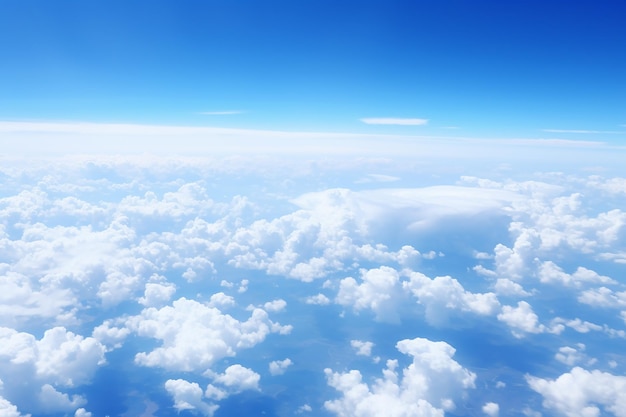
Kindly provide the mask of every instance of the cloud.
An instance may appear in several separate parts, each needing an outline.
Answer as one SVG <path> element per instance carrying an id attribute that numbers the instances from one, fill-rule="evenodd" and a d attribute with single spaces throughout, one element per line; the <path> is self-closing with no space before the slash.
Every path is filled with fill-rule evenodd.
<path id="1" fill-rule="evenodd" d="M 538 324 L 538 316 L 534 312 L 530 304 L 525 301 L 518 302 L 517 307 L 507 306 L 502 306 L 502 312 L 496 316 L 499 320 L 507 324 L 512 330 L 514 336 L 520 338 L 524 336 L 524 333 L 543 333 L 548 329 L 542 324 Z"/>
<path id="2" fill-rule="evenodd" d="M 282 333 L 288 332 L 290 328 L 270 321 L 265 310 L 254 308 L 250 317 L 245 321 L 239 321 L 229 315 L 222 314 L 220 310 L 186 298 L 181 298 L 160 309 L 152 308 L 144 309 L 140 315 L 129 317 L 126 322 L 126 327 L 140 336 L 152 338 L 162 341 L 162 345 L 149 352 L 141 352 L 136 355 L 135 362 L 141 365 L 183 371 L 205 371 L 218 360 L 225 357 L 234 357 L 239 350 L 253 347 L 264 340 L 267 335 L 273 332 Z"/>
<path id="3" fill-rule="evenodd" d="M 307 297 L 305 300 L 306 304 L 323 305 L 327 305 L 330 303 L 330 299 L 326 296 L 323 294 L 319 293 L 319 294 L 312 296 Z"/>
<path id="4" fill-rule="evenodd" d="M 595 417 L 609 413 L 617 417 L 626 417 L 626 377 L 595 370 L 589 371 L 579 367 L 575 367 L 569 372 L 563 374 L 554 380 L 544 379 L 527 375 L 526 379 L 531 389 L 537 392 L 543 396 L 543 407 L 555 411 L 567 417 Z"/>
<path id="5" fill-rule="evenodd" d="M 402 294 L 402 290 L 399 284 L 399 275 L 397 271 L 389 267 L 383 266 L 379 268 L 361 271 L 361 278 L 359 282 L 350 276 L 341 280 L 339 290 L 335 300 L 338 304 L 346 306 L 352 306 L 356 312 L 367 308 L 372 310 L 376 316 L 376 320 L 394 322 L 398 320 L 397 303 Z"/>
<path id="6" fill-rule="evenodd" d="M 174 380 L 170 379 L 165 382 L 165 388 L 168 393 L 174 399 L 174 406 L 177 411 L 192 410 L 196 410 L 206 416 L 212 416 L 215 411 L 219 408 L 217 405 L 204 402 L 203 399 L 204 392 L 197 383 L 179 379 Z"/>
<path id="7" fill-rule="evenodd" d="M 585 349 L 585 344 L 579 343 L 576 347 L 564 346 L 559 348 L 559 351 L 555 354 L 555 358 L 560 362 L 565 364 L 571 367 L 577 363 L 580 362 L 586 358 L 586 355 L 583 353 Z"/>
<path id="8" fill-rule="evenodd" d="M 412 364 L 398 372 L 398 360 L 388 360 L 386 368 L 382 372 L 382 377 L 377 379 L 370 385 L 364 382 L 360 371 L 354 370 L 342 373 L 333 372 L 330 368 L 325 370 L 328 384 L 341 393 L 341 398 L 325 401 L 325 408 L 339 417 L 373 417 L 383 415 L 393 417 L 411 416 L 430 417 L 443 417 L 445 411 L 453 411 L 456 406 L 454 400 L 461 397 L 467 389 L 475 387 L 476 375 L 464 368 L 457 362 L 452 359 L 456 349 L 444 342 L 435 342 L 421 338 L 400 340 L 395 347 L 402 353 L 412 357 Z"/>
<path id="9" fill-rule="evenodd" d="M 258 386 L 260 378 L 260 375 L 248 368 L 246 368 L 238 364 L 229 366 L 222 374 L 215 375 L 213 379 L 215 384 L 216 383 L 220 384 L 228 388 L 231 393 L 237 393 L 246 390 L 259 390 Z"/>
<path id="10" fill-rule="evenodd" d="M 490 292 L 486 293 L 473 293 L 465 290 L 459 281 L 449 276 L 438 277 L 431 279 L 422 273 L 410 271 L 409 280 L 404 282 L 403 287 L 411 292 L 425 308 L 426 320 L 431 324 L 440 325 L 445 323 L 449 315 L 455 313 L 468 312 L 485 316 L 493 315 L 499 310 L 500 304 L 495 294 Z"/>
<path id="11" fill-rule="evenodd" d="M 428 123 L 428 119 L 412 118 L 362 118 L 361 121 L 366 124 L 385 125 L 425 125 Z"/>
<path id="12" fill-rule="evenodd" d="M 0 416 L 5 417 L 31 417 L 31 414 L 24 415 L 19 412 L 17 407 L 9 401 L 1 396 L 0 397 Z"/>
<path id="13" fill-rule="evenodd" d="M 561 268 L 551 261 L 546 261 L 541 264 L 538 271 L 540 280 L 543 283 L 558 283 L 565 286 L 572 286 L 578 288 L 587 283 L 616 284 L 616 281 L 608 277 L 599 275 L 595 271 L 579 266 L 573 274 L 566 274 Z"/>
<path id="14" fill-rule="evenodd" d="M 491 402 L 487 402 L 489 403 L 484 404 L 482 408 L 483 413 L 491 417 L 498 417 L 499 413 L 499 406 L 497 403 Z"/>
<path id="15" fill-rule="evenodd" d="M 356 350 L 357 355 L 366 356 L 370 356 L 371 354 L 371 350 L 374 345 L 374 343 L 369 341 L 353 340 L 351 340 L 350 343 L 352 347 Z"/>
<path id="16" fill-rule="evenodd" d="M 273 376 L 284 374 L 287 368 L 293 364 L 293 362 L 288 358 L 287 358 L 283 360 L 279 360 L 270 362 L 269 367 L 270 374 Z"/>
<path id="17" fill-rule="evenodd" d="M 141 304 L 148 307 L 155 307 L 163 305 L 169 301 L 176 290 L 176 286 L 171 283 L 146 283 L 145 288 L 144 296 L 137 301 Z"/>

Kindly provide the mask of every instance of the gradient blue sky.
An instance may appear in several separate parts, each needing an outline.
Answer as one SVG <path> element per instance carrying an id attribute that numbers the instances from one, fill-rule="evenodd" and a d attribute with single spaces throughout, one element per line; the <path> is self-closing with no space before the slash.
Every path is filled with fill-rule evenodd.
<path id="1" fill-rule="evenodd" d="M 623 143 L 626 139 L 626 4 L 621 1 L 356 1 L 161 1 L 68 1 L 4 0 L 0 5 L 0 49 L 4 60 L 0 68 L 0 121 L 74 121 L 216 126 L 234 128 L 462 136 L 590 139 Z M 422 118 L 429 122 L 421 126 L 367 125 L 359 120 L 367 117 Z M 548 131 L 544 129 L 588 131 L 584 133 Z M 242 112 L 237 114 L 201 114 L 201 112 Z"/>

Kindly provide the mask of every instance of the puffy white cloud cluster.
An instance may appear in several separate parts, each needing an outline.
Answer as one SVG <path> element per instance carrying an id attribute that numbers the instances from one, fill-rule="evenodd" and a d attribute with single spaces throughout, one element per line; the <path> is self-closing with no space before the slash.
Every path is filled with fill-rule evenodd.
<path id="1" fill-rule="evenodd" d="M 270 362 L 269 366 L 269 370 L 270 374 L 274 376 L 284 374 L 288 367 L 294 364 L 293 363 L 290 358 L 287 358 L 283 360 L 278 360 Z"/>
<path id="2" fill-rule="evenodd" d="M 530 376 L 526 377 L 529 387 L 543 396 L 543 406 L 564 416 L 571 417 L 596 417 L 610 413 L 617 417 L 626 417 L 626 377 L 595 370 L 589 371 L 579 367 L 574 367 L 571 371 L 563 374 L 553 380 Z"/>
<path id="3" fill-rule="evenodd" d="M 31 410 L 41 413 L 66 412 L 73 411 L 85 403 L 85 398 L 79 395 L 69 395 L 61 391 L 65 388 L 73 388 L 89 382 L 98 368 L 105 363 L 105 347 L 94 338 L 77 335 L 60 326 L 45 331 L 42 338 L 38 340 L 31 334 L 4 327 L 0 329 L 0 373 L 3 381 L 12 382 L 0 384 L 0 392 L 4 397 L 2 404 L 7 413 L 17 415 L 17 408 L 10 403 L 18 404 L 27 403 Z M 19 389 L 22 383 L 30 386 L 28 393 Z M 22 381 L 15 386 L 14 381 Z"/>
<path id="4" fill-rule="evenodd" d="M 398 370 L 399 360 L 388 360 L 381 377 L 369 384 L 363 381 L 361 373 L 357 370 L 340 373 L 327 369 L 325 371 L 329 385 L 341 393 L 341 397 L 325 402 L 325 408 L 340 417 L 363 417 L 384 415 L 394 417 L 419 417 L 424 416 L 435 417 L 443 417 L 445 411 L 455 410 L 455 400 L 462 397 L 467 389 L 474 388 L 476 375 L 464 368 L 452 358 L 455 352 L 455 348 L 444 342 L 435 342 L 421 338 L 400 340 L 396 346 L 398 350 L 412 358 L 412 363 L 405 368 Z"/>
<path id="5" fill-rule="evenodd" d="M 208 384 L 204 391 L 198 383 L 189 381 L 182 379 L 170 379 L 165 382 L 165 389 L 172 398 L 174 402 L 174 406 L 179 412 L 185 410 L 192 410 L 200 413 L 206 416 L 212 416 L 219 407 L 215 402 L 226 398 L 231 395 L 247 390 L 258 390 L 260 375 L 248 368 L 237 364 L 229 366 L 222 374 L 207 373 L 213 378 L 213 383 Z"/>
<path id="6" fill-rule="evenodd" d="M 128 329 L 140 336 L 152 338 L 162 341 L 162 345 L 149 352 L 139 352 L 134 359 L 140 365 L 165 368 L 169 370 L 190 371 L 207 371 L 218 359 L 235 356 L 239 350 L 253 347 L 264 340 L 268 334 L 275 332 L 285 334 L 291 331 L 291 326 L 283 326 L 270 320 L 266 311 L 258 308 L 253 309 L 249 318 L 245 321 L 240 321 L 214 307 L 189 299 L 181 298 L 174 301 L 171 306 L 166 306 L 159 309 L 153 307 L 145 309 L 139 315 L 127 318 L 125 325 Z"/>

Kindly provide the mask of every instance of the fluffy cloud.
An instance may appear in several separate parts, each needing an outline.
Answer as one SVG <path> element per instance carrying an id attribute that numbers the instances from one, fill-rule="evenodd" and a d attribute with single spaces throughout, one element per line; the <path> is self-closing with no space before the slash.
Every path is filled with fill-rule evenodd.
<path id="1" fill-rule="evenodd" d="M 523 337 L 526 333 L 534 333 L 534 334 L 547 332 L 556 333 L 560 333 L 564 328 L 562 324 L 556 322 L 551 328 L 539 323 L 537 314 L 533 310 L 530 304 L 525 301 L 519 301 L 517 307 L 507 306 L 503 306 L 501 313 L 497 315 L 497 319 L 505 323 L 510 327 L 512 332 L 515 337 L 519 338 Z"/>
<path id="2" fill-rule="evenodd" d="M 16 406 L 11 403 L 11 402 L 0 396 L 0 416 L 5 417 L 29 417 L 32 415 L 28 414 L 24 415 L 19 412 Z"/>
<path id="3" fill-rule="evenodd" d="M 366 356 L 370 356 L 371 354 L 371 349 L 373 348 L 374 344 L 373 342 L 367 341 L 355 340 L 351 340 L 350 344 L 356 351 L 357 355 Z"/>
<path id="4" fill-rule="evenodd" d="M 149 282 L 145 286 L 144 296 L 138 300 L 139 303 L 148 307 L 158 307 L 168 302 L 176 290 L 176 286 L 171 283 Z"/>
<path id="5" fill-rule="evenodd" d="M 325 407 L 340 417 L 363 417 L 384 415 L 395 417 L 422 416 L 443 417 L 445 411 L 452 411 L 455 407 L 454 399 L 461 397 L 466 389 L 473 388 L 476 376 L 452 359 L 456 349 L 444 342 L 433 342 L 427 339 L 418 338 L 402 340 L 395 345 L 400 352 L 412 357 L 412 363 L 400 373 L 397 360 L 388 360 L 382 378 L 378 378 L 370 385 L 364 382 L 361 373 L 355 369 L 341 374 L 328 369 L 324 370 L 329 384 L 343 395 L 339 398 L 325 402 Z"/>
<path id="6" fill-rule="evenodd" d="M 491 417 L 498 417 L 499 413 L 499 406 L 497 403 L 491 402 L 487 402 L 489 403 L 484 404 L 482 408 L 483 413 L 484 413 Z"/>
<path id="7" fill-rule="evenodd" d="M 568 417 L 595 417 L 609 413 L 617 417 L 626 417 L 626 377 L 603 372 L 597 370 L 589 371 L 576 366 L 569 372 L 563 374 L 554 380 L 544 379 L 531 376 L 526 377 L 529 387 L 543 396 L 543 407 Z"/>
<path id="8" fill-rule="evenodd" d="M 498 311 L 500 304 L 494 293 L 473 293 L 465 290 L 459 281 L 448 276 L 438 277 L 431 279 L 422 273 L 416 272 L 409 273 L 409 281 L 403 284 L 418 300 L 420 304 L 424 305 L 426 310 L 426 319 L 433 324 L 439 324 L 445 321 L 448 315 L 452 312 L 469 312 L 480 315 L 491 315 Z"/>
<path id="9" fill-rule="evenodd" d="M 7 328 L 0 328 L 0 375 L 11 381 L 21 381 L 31 387 L 31 393 L 18 393 L 13 385 L 7 386 L 3 405 L 8 413 L 18 412 L 8 402 L 13 396 L 20 401 L 28 401 L 30 409 L 46 412 L 66 412 L 75 410 L 86 402 L 81 395 L 72 395 L 62 392 L 57 388 L 75 388 L 90 381 L 99 366 L 105 363 L 105 347 L 94 338 L 77 335 L 61 327 L 56 327 L 45 331 L 41 339 L 37 340 L 33 335 Z"/>
<path id="10" fill-rule="evenodd" d="M 203 399 L 204 392 L 196 382 L 192 383 L 182 379 L 171 380 L 171 379 L 166 381 L 165 386 L 166 390 L 174 400 L 174 406 L 177 411 L 192 410 L 196 410 L 206 416 L 212 416 L 213 414 L 219 407 L 214 404 L 206 403 Z"/>
<path id="11" fill-rule="evenodd" d="M 287 358 L 283 360 L 279 360 L 270 362 L 269 367 L 270 374 L 274 376 L 284 374 L 287 368 L 293 364 L 293 362 L 288 358 Z"/>
<path id="12" fill-rule="evenodd" d="M 241 322 L 229 315 L 222 314 L 220 310 L 186 298 L 180 298 L 171 305 L 160 309 L 150 308 L 143 310 L 140 315 L 128 318 L 126 327 L 141 336 L 162 340 L 162 345 L 149 352 L 137 353 L 135 360 L 139 365 L 156 366 L 172 370 L 193 371 L 205 371 L 219 358 L 235 356 L 239 350 L 251 347 L 263 341 L 270 332 L 287 332 L 290 328 L 281 326 L 269 320 L 267 313 L 261 309 L 254 309 L 247 321 Z"/>
<path id="13" fill-rule="evenodd" d="M 398 272 L 392 268 L 383 266 L 375 269 L 361 271 L 361 283 L 357 282 L 354 278 L 350 277 L 341 280 L 339 290 L 336 298 L 336 302 L 341 305 L 348 306 L 352 306 L 356 312 L 365 309 L 371 309 L 375 314 L 377 320 L 384 321 L 397 321 L 397 301 L 402 295 Z"/>
<path id="14" fill-rule="evenodd" d="M 258 386 L 260 378 L 260 375 L 249 369 L 237 364 L 227 367 L 223 374 L 215 375 L 214 378 L 214 382 L 222 385 L 228 388 L 232 392 L 240 392 L 244 390 L 259 390 Z"/>
<path id="15" fill-rule="evenodd" d="M 595 271 L 582 267 L 578 267 L 576 271 L 572 274 L 568 274 L 566 273 L 552 261 L 546 261 L 541 264 L 538 272 L 541 283 L 557 283 L 565 286 L 580 287 L 585 283 L 616 284 L 616 281 L 608 277 L 599 275 Z"/>
<path id="16" fill-rule="evenodd" d="M 558 349 L 560 350 L 555 354 L 555 359 L 569 366 L 572 366 L 581 361 L 585 359 L 586 356 L 582 353 L 585 349 L 585 344 L 579 343 L 576 348 L 568 346 L 564 346 Z"/>
<path id="17" fill-rule="evenodd" d="M 327 305 L 330 303 L 330 299 L 326 296 L 323 294 L 319 293 L 319 294 L 312 296 L 307 297 L 305 301 L 307 303 L 305 304 L 323 305 Z"/>
<path id="18" fill-rule="evenodd" d="M 236 393 L 246 390 L 258 390 L 258 384 L 261 377 L 253 371 L 238 364 L 230 366 L 221 374 L 216 374 L 209 371 L 204 374 L 213 378 L 213 384 L 208 384 L 207 388 L 203 391 L 199 384 L 182 379 L 170 380 L 165 381 L 165 388 L 174 401 L 174 406 L 178 411 L 189 410 L 196 411 L 206 416 L 212 416 L 219 407 L 219 405 L 214 403 Z"/>

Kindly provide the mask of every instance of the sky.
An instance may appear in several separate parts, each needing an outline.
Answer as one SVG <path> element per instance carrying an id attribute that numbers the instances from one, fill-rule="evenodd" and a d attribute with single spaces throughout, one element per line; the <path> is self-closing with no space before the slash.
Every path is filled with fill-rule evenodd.
<path id="1" fill-rule="evenodd" d="M 626 167 L 626 29 L 622 2 L 383 1 L 58 1 L 8 0 L 0 2 L 0 312 L 0 417 L 228 417 L 232 416 L 303 417 L 626 417 Z"/>
<path id="2" fill-rule="evenodd" d="M 606 141 L 623 141 L 626 119 L 624 103 L 626 62 L 623 51 L 626 33 L 623 23 L 624 4 L 617 1 L 596 2 L 540 1 L 512 2 L 346 1 L 260 2 L 188 1 L 183 5 L 168 1 L 54 1 L 8 1 L 1 4 L 0 36 L 5 64 L 0 70 L 0 117 L 13 121 L 78 121 L 207 126 L 294 131 L 327 131 L 477 137 L 587 138 L 589 134 L 562 131 L 592 131 Z M 426 125 L 367 125 L 361 120 L 380 118 L 427 119 Z"/>

